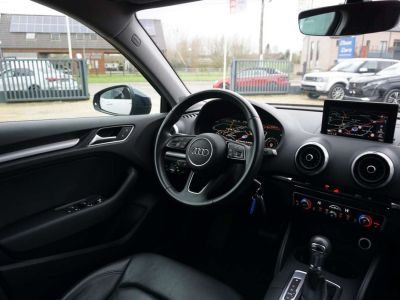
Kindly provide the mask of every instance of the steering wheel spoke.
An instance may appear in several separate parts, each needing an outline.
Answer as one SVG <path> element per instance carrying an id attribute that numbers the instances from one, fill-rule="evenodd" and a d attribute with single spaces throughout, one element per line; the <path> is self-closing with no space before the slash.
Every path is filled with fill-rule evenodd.
<path id="1" fill-rule="evenodd" d="M 183 189 L 178 193 L 183 197 L 192 201 L 200 204 L 206 201 L 212 185 L 212 179 L 201 178 L 199 175 L 192 171 L 190 171 Z"/>

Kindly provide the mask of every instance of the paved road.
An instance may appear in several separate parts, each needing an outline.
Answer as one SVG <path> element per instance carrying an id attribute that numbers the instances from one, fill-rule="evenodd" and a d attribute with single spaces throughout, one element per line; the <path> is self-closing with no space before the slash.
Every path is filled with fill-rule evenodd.
<path id="1" fill-rule="evenodd" d="M 46 119 L 71 118 L 78 117 L 106 116 L 94 110 L 90 99 L 85 101 L 63 101 L 41 102 L 19 103 L 0 103 L 0 122 L 11 121 Z M 258 96 L 246 96 L 247 98 L 270 103 L 281 103 L 285 104 L 292 103 L 308 105 L 323 104 L 323 100 L 311 100 L 303 95 L 262 95 Z M 133 86 L 140 90 L 151 98 L 153 106 L 152 112 L 158 112 L 160 105 L 160 98 L 156 91 L 147 83 L 134 83 Z M 211 88 L 213 82 L 187 82 L 190 91 L 194 92 Z M 111 84 L 90 84 L 89 87 L 90 94 L 92 95 L 101 90 L 112 85 L 117 85 L 117 83 Z"/>

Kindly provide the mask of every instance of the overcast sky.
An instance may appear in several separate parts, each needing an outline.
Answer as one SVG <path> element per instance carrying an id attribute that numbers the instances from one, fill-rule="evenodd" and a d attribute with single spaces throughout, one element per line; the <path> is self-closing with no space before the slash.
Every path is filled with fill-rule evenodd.
<path id="1" fill-rule="evenodd" d="M 260 17 L 260 0 L 247 0 L 246 10 L 234 15 L 229 14 L 229 0 L 206 0 L 198 2 L 140 12 L 138 17 L 147 18 L 161 18 L 168 44 L 175 43 L 174 39 L 184 36 L 189 38 L 197 36 L 201 38 L 217 36 L 222 36 L 226 33 L 232 38 L 239 38 L 248 43 L 255 52 L 258 46 Z M 271 0 L 265 0 L 264 35 L 264 44 L 270 44 L 272 49 L 283 51 L 287 49 L 297 51 L 301 49 L 303 38 L 298 29 L 297 20 L 299 5 L 303 7 L 311 6 L 315 7 L 343 2 L 343 0 Z M 0 13 L 37 14 L 59 14 L 58 12 L 28 0 L 0 0 Z"/>
<path id="2" fill-rule="evenodd" d="M 56 11 L 48 8 L 44 6 L 28 0 L 0 0 L 0 13 L 5 13 L 28 14 L 39 14 L 48 15 L 61 14 Z"/>
<path id="3" fill-rule="evenodd" d="M 175 32 L 176 38 L 181 35 L 192 36 L 197 36 L 201 38 L 207 38 L 219 36 L 223 36 L 226 31 L 231 38 L 238 38 L 250 44 L 252 49 L 256 50 L 258 46 L 261 5 L 261 0 L 247 0 L 246 9 L 241 12 L 234 15 L 230 15 L 229 6 L 229 1 L 225 0 L 204 0 L 206 1 L 196 2 L 170 7 L 151 10 L 139 13 L 139 17 L 161 19 L 167 35 L 174 37 L 171 31 Z M 297 16 L 298 8 L 297 1 L 291 0 L 274 0 L 270 3 L 267 3 L 265 7 L 264 26 L 264 36 L 265 46 L 268 42 L 273 46 L 277 46 L 282 50 L 293 48 L 300 49 L 302 38 L 298 30 L 297 21 Z"/>
<path id="4" fill-rule="evenodd" d="M 222 36 L 226 33 L 232 38 L 238 38 L 249 43 L 254 51 L 258 51 L 261 7 L 261 0 L 244 0 L 247 4 L 245 10 L 231 16 L 229 8 L 229 0 L 204 0 L 201 1 L 145 11 L 139 13 L 139 17 L 146 18 L 154 18 L 161 19 L 167 36 L 170 40 L 179 35 L 196 36 L 203 38 L 215 36 Z M 275 49 L 280 51 L 284 51 L 288 49 L 295 52 L 301 50 L 304 36 L 299 32 L 298 25 L 298 15 L 299 11 L 307 8 L 325 6 L 341 3 L 345 0 L 265 0 L 264 31 L 264 46 L 270 44 L 271 49 Z"/>

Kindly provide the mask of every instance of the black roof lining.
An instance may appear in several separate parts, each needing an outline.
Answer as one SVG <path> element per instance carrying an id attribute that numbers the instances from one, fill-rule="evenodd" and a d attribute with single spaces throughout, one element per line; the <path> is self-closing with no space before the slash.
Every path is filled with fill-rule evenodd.
<path id="1" fill-rule="evenodd" d="M 198 1 L 202 1 L 200 0 L 110 0 L 113 2 L 123 2 L 132 4 L 135 8 L 136 11 L 139 11 L 145 9 L 161 7 L 174 5 L 192 2 Z"/>

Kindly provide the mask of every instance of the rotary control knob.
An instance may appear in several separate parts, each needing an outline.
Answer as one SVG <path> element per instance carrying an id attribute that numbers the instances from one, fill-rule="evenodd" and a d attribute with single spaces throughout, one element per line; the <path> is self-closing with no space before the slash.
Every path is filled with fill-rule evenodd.
<path id="1" fill-rule="evenodd" d="M 311 201 L 312 200 L 306 199 L 308 198 L 304 198 L 300 200 L 300 206 L 305 210 L 309 210 L 311 209 L 313 205 Z"/>
<path id="2" fill-rule="evenodd" d="M 328 212 L 328 216 L 333 219 L 336 219 L 338 216 L 336 211 L 331 210 Z"/>
<path id="3" fill-rule="evenodd" d="M 368 228 L 372 226 L 373 222 L 372 218 L 368 215 L 360 215 L 358 219 L 358 223 L 363 227 Z"/>

